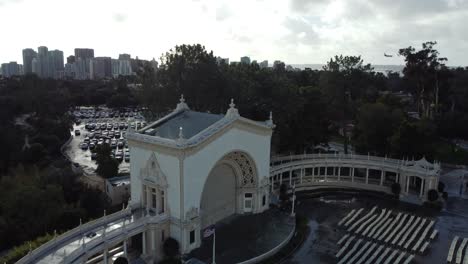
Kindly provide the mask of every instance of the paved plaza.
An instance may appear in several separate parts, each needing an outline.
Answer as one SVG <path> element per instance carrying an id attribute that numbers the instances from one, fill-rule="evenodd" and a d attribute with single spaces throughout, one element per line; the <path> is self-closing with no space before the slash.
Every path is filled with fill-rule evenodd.
<path id="1" fill-rule="evenodd" d="M 280 211 L 276 209 L 271 209 L 263 213 L 255 215 L 233 216 L 224 220 L 216 225 L 216 262 L 225 264 L 236 263 L 255 257 L 268 251 L 280 244 L 290 233 L 294 227 L 294 223 L 288 213 Z M 211 263 L 212 257 L 212 237 L 202 240 L 202 246 L 190 253 L 190 255 L 207 263 Z"/>
<path id="2" fill-rule="evenodd" d="M 287 263 L 337 263 L 338 261 L 335 256 L 341 247 L 337 245 L 339 241 L 347 232 L 339 228 L 337 223 L 353 209 L 365 208 L 366 212 L 371 210 L 375 206 L 382 208 L 386 208 L 398 212 L 406 213 L 428 218 L 435 220 L 434 228 L 439 231 L 437 238 L 431 243 L 425 254 L 415 256 L 414 263 L 445 263 L 452 239 L 457 235 L 461 237 L 468 237 L 468 211 L 467 200 L 457 197 L 449 198 L 446 204 L 446 210 L 439 212 L 404 203 L 397 203 L 393 201 L 357 195 L 344 195 L 328 196 L 325 198 L 315 198 L 300 201 L 297 207 L 298 214 L 302 214 L 309 219 L 310 234 L 307 239 L 301 247 Z"/>

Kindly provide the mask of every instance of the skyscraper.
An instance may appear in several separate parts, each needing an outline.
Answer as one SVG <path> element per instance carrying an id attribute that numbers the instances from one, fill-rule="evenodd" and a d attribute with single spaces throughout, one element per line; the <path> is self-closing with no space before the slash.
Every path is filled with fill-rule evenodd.
<path id="1" fill-rule="evenodd" d="M 24 74 L 33 73 L 32 66 L 32 60 L 37 57 L 37 52 L 30 48 L 26 48 L 28 49 L 23 49 L 22 53 L 23 57 L 23 68 Z"/>
<path id="2" fill-rule="evenodd" d="M 75 57 L 78 58 L 86 58 L 91 59 L 89 58 L 94 58 L 94 51 L 93 49 L 85 48 L 75 48 L 74 53 L 75 51 Z"/>
<path id="3" fill-rule="evenodd" d="M 8 63 L 3 63 L 1 66 L 1 72 L 3 77 L 8 77 L 20 75 L 20 68 L 17 62 L 10 62 Z"/>
<path id="4" fill-rule="evenodd" d="M 70 64 L 75 63 L 75 56 L 73 55 L 69 56 L 67 58 L 67 63 Z"/>
<path id="5" fill-rule="evenodd" d="M 48 52 L 48 48 L 44 46 L 39 46 L 41 47 L 38 47 L 37 61 L 36 72 L 35 72 L 38 76 L 42 78 L 46 78 L 50 77 L 49 64 Z"/>
<path id="6" fill-rule="evenodd" d="M 48 54 L 50 77 L 57 79 L 63 78 L 64 74 L 64 56 L 62 51 L 58 50 L 52 50 L 54 51 L 49 51 Z"/>
<path id="7" fill-rule="evenodd" d="M 260 65 L 259 63 L 260 68 L 267 68 L 268 66 L 268 60 L 263 60 L 265 61 L 260 62 Z"/>
<path id="8" fill-rule="evenodd" d="M 97 57 L 90 60 L 90 73 L 91 79 L 100 79 L 110 77 L 112 77 L 112 59 L 109 57 Z"/>
<path id="9" fill-rule="evenodd" d="M 74 50 L 75 54 L 75 59 L 76 63 L 75 67 L 76 71 L 75 74 L 77 79 L 88 79 L 92 78 L 90 68 L 91 63 L 91 59 L 94 58 L 94 51 L 93 49 L 85 48 L 77 48 Z"/>
<path id="10" fill-rule="evenodd" d="M 250 57 L 246 56 L 242 57 L 241 56 L 240 61 L 241 63 L 250 64 L 251 60 L 250 62 Z"/>

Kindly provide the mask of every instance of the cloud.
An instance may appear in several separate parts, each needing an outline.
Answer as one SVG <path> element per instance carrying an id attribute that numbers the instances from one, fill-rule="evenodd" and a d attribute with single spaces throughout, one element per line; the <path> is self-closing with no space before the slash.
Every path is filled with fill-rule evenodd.
<path id="1" fill-rule="evenodd" d="M 119 23 L 125 22 L 127 19 L 127 15 L 122 13 L 115 13 L 113 17 L 114 21 L 118 22 Z"/>
<path id="2" fill-rule="evenodd" d="M 225 20 L 231 16 L 232 15 L 231 11 L 228 6 L 224 3 L 223 2 L 216 10 L 216 19 L 217 21 L 221 21 Z"/>
<path id="3" fill-rule="evenodd" d="M 14 4 L 22 2 L 24 0 L 0 0 L 0 7 L 3 6 L 5 6 L 9 4 Z"/>

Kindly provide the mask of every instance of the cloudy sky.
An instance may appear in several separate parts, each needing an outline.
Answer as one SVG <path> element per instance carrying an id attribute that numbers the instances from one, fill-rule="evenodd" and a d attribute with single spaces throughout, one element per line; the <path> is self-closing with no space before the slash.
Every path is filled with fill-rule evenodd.
<path id="1" fill-rule="evenodd" d="M 412 45 L 418 47 L 423 41 L 436 40 L 441 54 L 449 59 L 448 65 L 468 65 L 468 0 L 130 0 L 0 0 L 0 13 L 1 35 L 0 62 L 15 60 L 21 61 L 21 49 L 28 47 L 36 48 L 42 45 L 65 51 L 65 56 L 72 54 L 75 47 L 95 48 L 95 55 L 117 57 L 119 53 L 126 53 L 146 59 L 159 58 L 161 54 L 177 44 L 201 43 L 217 55 L 235 60 L 244 55 L 260 61 L 266 59 L 271 61 L 278 59 L 290 64 L 323 63 L 336 54 L 353 55 L 362 55 L 366 62 L 377 64 L 403 64 L 402 58 L 397 56 L 390 58 L 384 57 L 383 53 L 396 54 L 398 49 Z"/>

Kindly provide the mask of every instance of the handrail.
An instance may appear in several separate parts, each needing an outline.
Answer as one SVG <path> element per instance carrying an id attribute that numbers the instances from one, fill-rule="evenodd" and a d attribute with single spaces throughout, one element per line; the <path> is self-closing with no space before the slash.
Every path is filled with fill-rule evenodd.
<path id="1" fill-rule="evenodd" d="M 126 209 L 117 212 L 88 222 L 82 225 L 80 225 L 72 229 L 49 241 L 37 248 L 32 251 L 27 255 L 20 259 L 16 264 L 30 263 L 34 263 L 38 257 L 42 255 L 46 252 L 51 251 L 52 249 L 61 245 L 72 237 L 79 233 L 85 233 L 90 231 L 94 229 L 99 226 L 110 223 L 128 216 L 131 215 L 131 208 Z"/>
<path id="2" fill-rule="evenodd" d="M 151 217 L 143 217 L 127 225 L 112 230 L 104 236 L 101 235 L 100 238 L 93 240 L 89 242 L 83 248 L 82 246 L 71 252 L 71 254 L 66 257 L 64 263 L 73 263 L 81 259 L 82 255 L 85 254 L 90 256 L 98 252 L 102 251 L 99 245 L 111 245 L 117 243 L 121 241 L 123 235 L 130 235 L 136 231 L 138 234 L 141 230 L 139 229 L 150 223 L 157 223 L 165 220 L 168 218 L 167 215 L 158 215 Z M 78 262 L 81 263 L 81 261 Z"/>
<path id="3" fill-rule="evenodd" d="M 295 166 L 313 163 L 318 163 L 322 161 L 325 163 L 346 162 L 363 163 L 370 166 L 390 167 L 396 170 L 400 170 L 409 173 L 415 173 L 420 176 L 439 176 L 439 164 L 437 163 L 433 165 L 433 169 L 425 169 L 420 167 L 416 167 L 414 161 L 406 161 L 380 157 L 359 155 L 327 154 L 304 154 L 302 155 L 296 155 L 276 157 L 271 158 L 271 162 L 270 173 L 280 169 Z"/>

